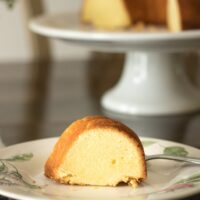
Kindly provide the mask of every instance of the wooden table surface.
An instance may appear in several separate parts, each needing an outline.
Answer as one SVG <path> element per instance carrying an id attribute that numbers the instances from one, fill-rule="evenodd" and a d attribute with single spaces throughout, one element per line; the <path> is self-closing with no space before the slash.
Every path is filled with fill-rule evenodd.
<path id="1" fill-rule="evenodd" d="M 118 79 L 122 69 L 121 69 L 123 58 L 117 57 L 114 63 L 107 57 L 101 60 L 81 61 L 71 61 L 60 63 L 44 63 L 26 64 L 21 63 L 15 64 L 0 64 L 0 134 L 5 144 L 10 145 L 26 141 L 43 138 L 59 136 L 66 127 L 73 121 L 86 115 L 102 114 L 102 110 L 100 104 L 100 97 L 103 92 L 115 84 Z M 187 129 L 186 137 L 184 143 L 200 147 L 200 140 L 198 139 L 200 134 L 200 116 L 197 116 Z M 190 200 L 199 200 L 200 196 L 199 195 L 186 199 Z"/>

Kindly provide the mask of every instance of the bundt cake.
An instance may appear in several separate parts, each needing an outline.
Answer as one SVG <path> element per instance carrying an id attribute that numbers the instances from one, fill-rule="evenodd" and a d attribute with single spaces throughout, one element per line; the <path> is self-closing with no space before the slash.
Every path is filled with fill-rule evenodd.
<path id="1" fill-rule="evenodd" d="M 45 175 L 49 178 L 64 184 L 86 185 L 101 186 L 115 186 L 123 182 L 135 187 L 146 178 L 146 167 L 143 147 L 137 135 L 130 129 L 121 123 L 117 121 L 101 116 L 90 116 L 76 121 L 69 126 L 60 137 L 47 161 L 45 165 Z"/>
<path id="2" fill-rule="evenodd" d="M 187 29 L 195 29 L 200 28 L 200 0 L 84 0 L 81 17 L 83 22 L 92 24 L 96 27 L 102 29 L 106 29 L 111 30 L 130 27 L 131 26 L 138 22 L 143 22 L 144 24 L 159 25 L 166 26 L 171 31 L 175 32 Z"/>

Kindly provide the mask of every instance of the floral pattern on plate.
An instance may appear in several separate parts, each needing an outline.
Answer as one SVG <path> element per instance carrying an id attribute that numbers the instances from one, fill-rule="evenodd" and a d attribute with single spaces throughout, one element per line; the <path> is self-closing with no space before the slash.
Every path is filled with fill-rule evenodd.
<path id="1" fill-rule="evenodd" d="M 16 166 L 12 163 L 15 162 L 20 162 L 29 161 L 33 156 L 32 152 L 28 154 L 25 154 L 15 155 L 9 158 L 0 159 L 0 185 L 14 186 L 18 186 L 27 187 L 31 189 L 38 189 L 41 187 L 34 184 L 34 181 L 29 182 L 22 173 L 20 173 Z"/>

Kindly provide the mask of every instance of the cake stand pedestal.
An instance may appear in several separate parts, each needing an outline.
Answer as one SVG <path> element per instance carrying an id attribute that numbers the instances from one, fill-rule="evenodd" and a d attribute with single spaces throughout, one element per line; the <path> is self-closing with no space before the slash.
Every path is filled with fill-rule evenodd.
<path id="1" fill-rule="evenodd" d="M 177 33 L 170 33 L 164 30 L 156 32 L 147 32 L 137 33 L 132 31 L 110 32 L 98 31 L 89 26 L 84 25 L 80 23 L 79 15 L 76 13 L 71 13 L 67 14 L 51 15 L 40 16 L 34 19 L 30 23 L 30 27 L 32 31 L 45 36 L 59 39 L 72 44 L 85 46 L 95 50 L 110 52 L 124 52 L 127 54 L 123 72 L 119 81 L 116 86 L 104 94 L 101 101 L 103 107 L 109 115 L 129 120 L 128 124 L 138 131 L 140 135 L 159 137 L 170 139 L 178 139 L 177 132 L 181 132 L 186 123 L 193 114 L 200 110 L 200 97 L 195 87 L 191 85 L 185 71 L 185 54 L 192 52 L 197 52 L 200 47 L 200 31 L 188 31 Z M 151 122 L 161 118 L 165 120 L 157 124 Z M 165 126 L 168 131 L 163 131 Z M 175 118 L 178 123 L 174 124 Z"/>
<path id="2" fill-rule="evenodd" d="M 198 93 L 189 81 L 186 72 L 185 74 L 186 64 L 186 53 L 160 52 L 128 52 L 126 58 L 124 69 L 120 79 L 116 86 L 105 94 L 102 99 L 102 104 L 105 109 L 115 112 L 124 114 L 141 116 L 164 115 L 174 115 L 195 112 L 200 109 L 200 97 Z"/>

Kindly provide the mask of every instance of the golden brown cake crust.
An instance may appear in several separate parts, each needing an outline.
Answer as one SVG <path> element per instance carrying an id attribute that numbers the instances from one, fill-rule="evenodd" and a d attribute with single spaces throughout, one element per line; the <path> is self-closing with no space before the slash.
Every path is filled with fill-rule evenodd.
<path id="1" fill-rule="evenodd" d="M 179 5 L 182 19 L 182 23 L 183 29 L 195 29 L 200 28 L 200 1 L 198 0 L 178 0 Z"/>
<path id="2" fill-rule="evenodd" d="M 118 26 L 114 26 L 113 21 L 107 28 L 106 24 L 107 20 L 105 19 L 101 21 L 101 26 L 95 24 L 96 19 L 92 16 L 91 19 L 84 19 L 84 9 L 89 1 L 85 0 L 82 7 L 81 18 L 84 22 L 92 24 L 98 28 L 102 28 L 107 30 L 118 29 L 124 28 L 125 29 L 135 25 L 135 23 L 141 23 L 153 25 L 160 25 L 168 27 L 170 31 L 175 32 L 183 30 L 198 29 L 200 28 L 200 0 L 121 0 L 121 5 L 116 12 L 117 14 L 119 10 L 123 10 L 126 15 L 129 19 L 129 23 L 123 22 Z M 103 6 L 105 7 L 104 11 L 109 11 L 110 7 L 109 9 L 107 2 L 102 2 Z M 170 6 L 172 4 L 177 4 L 177 8 L 175 12 Z M 170 25 L 174 24 L 174 20 L 179 21 L 178 25 Z M 116 17 L 111 15 L 110 18 L 112 19 Z M 96 8 L 98 13 L 98 6 L 97 8 Z M 180 14 L 180 19 L 178 18 Z M 104 12 L 101 14 L 104 15 Z"/>
<path id="3" fill-rule="evenodd" d="M 166 24 L 166 14 L 167 0 L 124 0 L 124 3 L 129 14 L 131 18 L 133 23 L 138 22 L 143 22 L 146 24 L 153 24 L 157 25 L 162 24 L 160 25 Z"/>
<path id="4" fill-rule="evenodd" d="M 66 154 L 75 141 L 77 140 L 79 135 L 86 131 L 87 131 L 98 128 L 107 128 L 116 130 L 116 129 L 130 139 L 131 142 L 134 142 L 134 144 L 137 148 L 137 150 L 141 155 L 141 161 L 143 162 L 144 170 L 140 180 L 138 180 L 139 182 L 146 178 L 147 174 L 146 168 L 145 157 L 143 147 L 137 135 L 129 128 L 123 124 L 117 121 L 108 118 L 103 116 L 89 116 L 82 119 L 78 120 L 74 122 L 65 130 L 56 144 L 52 152 L 45 165 L 45 175 L 50 178 L 58 181 L 59 182 L 63 182 L 57 178 L 56 175 L 56 171 L 62 162 L 65 157 Z"/>

